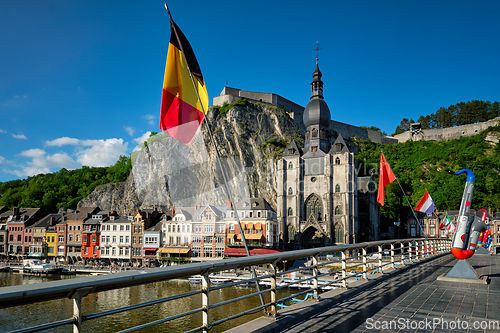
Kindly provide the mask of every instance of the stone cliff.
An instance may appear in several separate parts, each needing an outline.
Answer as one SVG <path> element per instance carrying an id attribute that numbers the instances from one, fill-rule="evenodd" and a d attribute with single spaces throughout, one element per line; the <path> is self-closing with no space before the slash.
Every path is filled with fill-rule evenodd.
<path id="1" fill-rule="evenodd" d="M 209 124 L 216 144 L 231 193 L 236 201 L 246 197 L 263 197 L 276 208 L 276 161 L 291 141 L 295 140 L 299 146 L 303 146 L 303 134 L 287 113 L 276 107 L 249 102 L 244 106 L 236 105 L 224 115 L 216 108 L 211 109 L 197 134 L 188 147 L 162 133 L 148 140 L 148 144 L 141 151 L 132 153 L 133 169 L 127 181 L 98 187 L 87 197 L 79 202 L 78 207 L 89 206 L 98 206 L 104 210 L 112 210 L 129 214 L 139 208 L 149 208 L 155 206 L 167 211 L 173 206 L 179 207 L 210 204 L 223 205 L 227 203 L 228 197 L 225 190 L 224 181 L 208 132 L 207 124 Z"/>

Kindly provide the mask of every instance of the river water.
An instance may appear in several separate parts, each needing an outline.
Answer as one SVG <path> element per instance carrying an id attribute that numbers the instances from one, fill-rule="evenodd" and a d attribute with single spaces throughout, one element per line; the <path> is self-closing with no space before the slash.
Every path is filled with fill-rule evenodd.
<path id="1" fill-rule="evenodd" d="M 177 279 L 169 281 L 154 283 L 91 294 L 86 297 L 82 298 L 82 305 L 83 315 L 91 314 L 171 296 L 200 289 L 200 284 L 193 284 L 184 279 Z M 201 293 L 194 296 L 121 313 L 85 322 L 82 325 L 83 332 L 115 332 L 192 310 L 201 306 Z M 0 309 L 0 332 L 5 332 L 70 318 L 73 313 L 73 301 L 69 299 L 60 299 L 10 308 Z M 201 313 L 198 313 L 144 329 L 137 332 L 183 332 L 201 326 Z M 255 296 L 241 301 L 218 307 L 210 310 L 211 321 L 215 321 L 261 305 L 259 297 Z M 11 272 L 0 272 L 0 287 L 43 282 L 71 278 L 78 278 L 80 275 L 66 276 L 50 276 L 46 277 L 28 276 Z M 209 294 L 211 304 L 246 295 L 256 291 L 255 287 L 230 287 L 214 291 Z M 212 328 L 209 332 L 221 332 L 264 315 L 262 311 L 235 319 Z M 72 327 L 67 325 L 55 329 L 47 330 L 44 332 L 72 332 Z M 291 295 L 291 290 L 278 290 L 278 299 Z M 267 292 L 264 297 L 267 304 L 271 298 Z"/>

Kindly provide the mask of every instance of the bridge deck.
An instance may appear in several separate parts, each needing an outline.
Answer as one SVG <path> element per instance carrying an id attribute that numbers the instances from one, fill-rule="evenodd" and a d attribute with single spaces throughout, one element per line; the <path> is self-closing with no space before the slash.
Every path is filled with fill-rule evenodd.
<path id="1" fill-rule="evenodd" d="M 450 253 L 439 257 L 426 259 L 386 273 L 373 276 L 369 281 L 357 281 L 349 284 L 350 288 L 346 291 L 334 290 L 321 295 L 321 301 L 306 301 L 280 311 L 280 315 L 276 319 L 263 317 L 228 331 L 249 332 L 382 332 L 500 332 L 500 313 L 500 256 L 484 254 L 477 254 L 468 260 L 478 273 L 489 277 L 489 284 L 476 284 L 441 281 L 437 281 L 437 277 L 447 273 L 457 261 Z"/>

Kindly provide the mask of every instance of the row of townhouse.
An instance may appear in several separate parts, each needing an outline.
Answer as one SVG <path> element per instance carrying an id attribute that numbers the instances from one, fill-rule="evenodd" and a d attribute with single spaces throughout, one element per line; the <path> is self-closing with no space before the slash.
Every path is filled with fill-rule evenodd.
<path id="1" fill-rule="evenodd" d="M 100 211 L 99 207 L 84 207 L 72 213 L 45 214 L 43 210 L 36 208 L 14 208 L 10 210 L 0 206 L 0 257 L 12 259 L 21 259 L 29 257 L 45 258 L 51 261 L 67 262 L 71 264 L 101 261 L 101 258 L 108 262 L 119 262 L 124 257 L 130 262 L 138 265 L 142 264 L 142 249 L 143 231 L 158 220 L 161 215 L 156 209 L 146 210 L 139 210 L 134 214 L 121 216 L 114 212 Z M 112 233 L 113 246 L 102 249 L 100 245 L 101 239 L 109 238 Z M 141 250 L 133 250 L 133 247 Z"/>
<path id="2" fill-rule="evenodd" d="M 160 227 L 146 232 L 144 246 L 150 260 L 160 260 L 189 259 L 193 261 L 203 261 L 225 257 L 246 256 L 242 234 L 244 234 L 247 244 L 250 248 L 251 254 L 262 254 L 275 252 L 279 245 L 279 232 L 276 213 L 267 201 L 262 198 L 252 198 L 236 203 L 233 211 L 230 201 L 227 206 L 211 206 L 213 205 L 177 208 L 171 220 L 163 220 Z M 242 231 L 239 226 L 237 216 L 240 220 Z"/>
<path id="3" fill-rule="evenodd" d="M 14 207 L 11 211 L 0 207 L 0 256 L 19 259 L 29 257 L 45 258 L 49 260 L 74 264 L 80 263 L 129 264 L 134 266 L 157 265 L 163 260 L 176 261 L 181 260 L 207 260 L 221 258 L 225 256 L 244 256 L 242 232 L 253 254 L 268 253 L 278 247 L 279 231 L 275 212 L 266 200 L 259 198 L 244 200 L 236 204 L 234 211 L 230 205 L 219 207 L 209 205 L 172 209 L 173 215 L 158 212 L 157 209 L 139 210 L 134 214 L 118 214 L 113 211 L 102 211 L 97 207 L 84 207 L 72 213 L 45 214 L 41 209 L 23 208 Z M 243 230 L 238 226 L 238 216 Z"/>
<path id="4" fill-rule="evenodd" d="M 443 229 L 439 229 L 440 224 L 445 218 L 447 213 L 453 224 L 454 223 L 456 226 L 459 211 L 453 211 L 441 212 L 436 215 L 434 213 L 429 215 L 422 213 L 416 212 L 419 222 L 418 224 L 414 216 L 410 215 L 407 220 L 407 237 L 416 237 L 418 236 L 434 238 L 434 237 L 451 238 L 454 232 L 448 233 Z M 491 252 L 495 254 L 500 254 L 500 212 L 493 212 L 489 208 L 485 218 L 485 222 L 490 229 L 492 242 Z M 470 216 L 475 216 L 482 217 L 482 213 L 474 209 L 470 209 Z"/>

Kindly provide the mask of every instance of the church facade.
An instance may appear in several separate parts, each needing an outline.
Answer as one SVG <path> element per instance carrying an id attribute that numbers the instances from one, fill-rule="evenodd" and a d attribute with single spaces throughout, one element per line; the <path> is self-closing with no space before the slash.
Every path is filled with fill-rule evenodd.
<path id="1" fill-rule="evenodd" d="M 331 115 L 329 108 L 323 97 L 323 89 L 322 74 L 316 62 L 311 89 L 311 99 L 303 113 L 303 121 L 306 128 L 304 151 L 300 149 L 293 140 L 278 161 L 277 217 L 280 228 L 280 240 L 285 247 L 294 249 L 356 243 L 361 241 L 378 240 L 379 228 L 379 208 L 376 202 L 375 185 L 371 177 L 358 177 L 355 158 L 341 134 L 334 131 L 336 138 L 330 138 L 332 131 L 329 131 Z"/>

